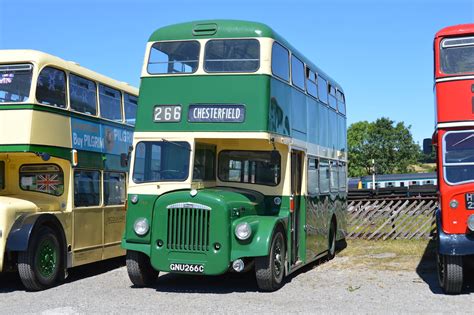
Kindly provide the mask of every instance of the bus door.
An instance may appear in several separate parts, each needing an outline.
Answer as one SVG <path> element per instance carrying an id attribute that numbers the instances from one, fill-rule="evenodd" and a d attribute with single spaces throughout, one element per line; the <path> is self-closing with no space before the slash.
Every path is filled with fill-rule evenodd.
<path id="1" fill-rule="evenodd" d="M 302 151 L 292 150 L 291 155 L 291 197 L 292 199 L 290 207 L 291 209 L 291 215 L 290 219 L 291 223 L 291 264 L 295 264 L 298 260 L 299 240 L 299 230 L 301 211 L 300 212 L 301 200 L 302 177 L 303 161 L 303 157 L 304 155 Z"/>

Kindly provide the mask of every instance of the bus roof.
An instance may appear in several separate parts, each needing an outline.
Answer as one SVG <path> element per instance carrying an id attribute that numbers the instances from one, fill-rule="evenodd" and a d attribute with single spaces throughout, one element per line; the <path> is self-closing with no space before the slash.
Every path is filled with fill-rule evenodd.
<path id="1" fill-rule="evenodd" d="M 450 36 L 466 35 L 470 34 L 474 34 L 474 24 L 460 24 L 458 25 L 457 25 L 446 27 L 442 29 L 436 33 L 435 38 Z"/>
<path id="2" fill-rule="evenodd" d="M 314 71 L 316 71 L 329 81 L 343 93 L 343 89 L 339 84 L 313 63 L 270 27 L 263 23 L 239 20 L 199 20 L 171 25 L 160 28 L 153 32 L 149 39 L 149 42 L 172 40 L 206 39 L 213 38 L 224 38 L 261 37 L 272 38 L 282 44 L 296 55 Z"/>
<path id="3" fill-rule="evenodd" d="M 106 85 L 120 89 L 131 94 L 138 95 L 138 89 L 125 82 L 118 81 L 81 66 L 79 64 L 72 61 L 67 61 L 58 57 L 36 50 L 0 50 L 0 64 L 11 63 L 31 62 L 40 65 L 52 65 L 71 72 L 75 74 L 95 80 Z"/>

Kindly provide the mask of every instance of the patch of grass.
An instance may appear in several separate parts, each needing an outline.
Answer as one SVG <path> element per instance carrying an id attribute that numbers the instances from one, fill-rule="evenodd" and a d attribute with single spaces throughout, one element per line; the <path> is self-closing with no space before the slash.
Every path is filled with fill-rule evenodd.
<path id="1" fill-rule="evenodd" d="M 402 271 L 407 270 L 415 270 L 421 264 L 428 262 L 434 261 L 434 243 L 427 240 L 388 240 L 384 241 L 380 240 L 348 240 L 347 248 L 340 252 L 337 256 L 344 257 L 335 263 L 335 268 L 362 268 L 380 270 L 398 270 Z"/>

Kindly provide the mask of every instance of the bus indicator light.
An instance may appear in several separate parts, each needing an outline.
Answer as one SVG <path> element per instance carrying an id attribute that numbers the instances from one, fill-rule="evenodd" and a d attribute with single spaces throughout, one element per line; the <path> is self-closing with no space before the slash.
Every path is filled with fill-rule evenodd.
<path id="1" fill-rule="evenodd" d="M 72 164 L 73 166 L 77 166 L 78 164 L 78 153 L 76 149 L 73 149 L 72 152 Z"/>

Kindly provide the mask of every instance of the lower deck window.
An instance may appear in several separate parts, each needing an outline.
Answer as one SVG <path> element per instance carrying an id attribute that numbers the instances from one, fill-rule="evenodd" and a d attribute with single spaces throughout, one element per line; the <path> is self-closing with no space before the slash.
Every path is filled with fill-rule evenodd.
<path id="1" fill-rule="evenodd" d="M 194 157 L 193 180 L 209 181 L 215 180 L 215 166 L 216 148 L 213 146 L 208 146 L 197 144 L 196 149 L 195 157 Z"/>
<path id="2" fill-rule="evenodd" d="M 59 166 L 52 164 L 39 164 L 35 165 L 24 165 L 20 167 L 19 175 L 20 179 L 20 186 L 22 190 L 29 191 L 39 192 L 57 196 L 63 195 L 64 189 L 64 178 L 62 170 Z M 2 182 L 0 186 L 4 186 Z M 2 178 L 3 183 L 3 175 Z"/>
<path id="3" fill-rule="evenodd" d="M 125 173 L 111 172 L 104 172 L 104 205 L 121 205 L 125 204 L 126 194 L 126 188 L 125 184 L 126 182 L 126 178 Z"/>
<path id="4" fill-rule="evenodd" d="M 280 181 L 281 155 L 276 151 L 223 151 L 219 153 L 218 173 L 220 180 L 227 182 L 234 182 L 258 184 L 273 186 L 278 185 Z"/>
<path id="5" fill-rule="evenodd" d="M 0 189 L 4 189 L 5 187 L 5 163 L 2 161 L 0 161 Z"/>
<path id="6" fill-rule="evenodd" d="M 98 206 L 100 203 L 100 172 L 91 170 L 75 170 L 74 177 L 74 207 L 93 206 Z"/>

